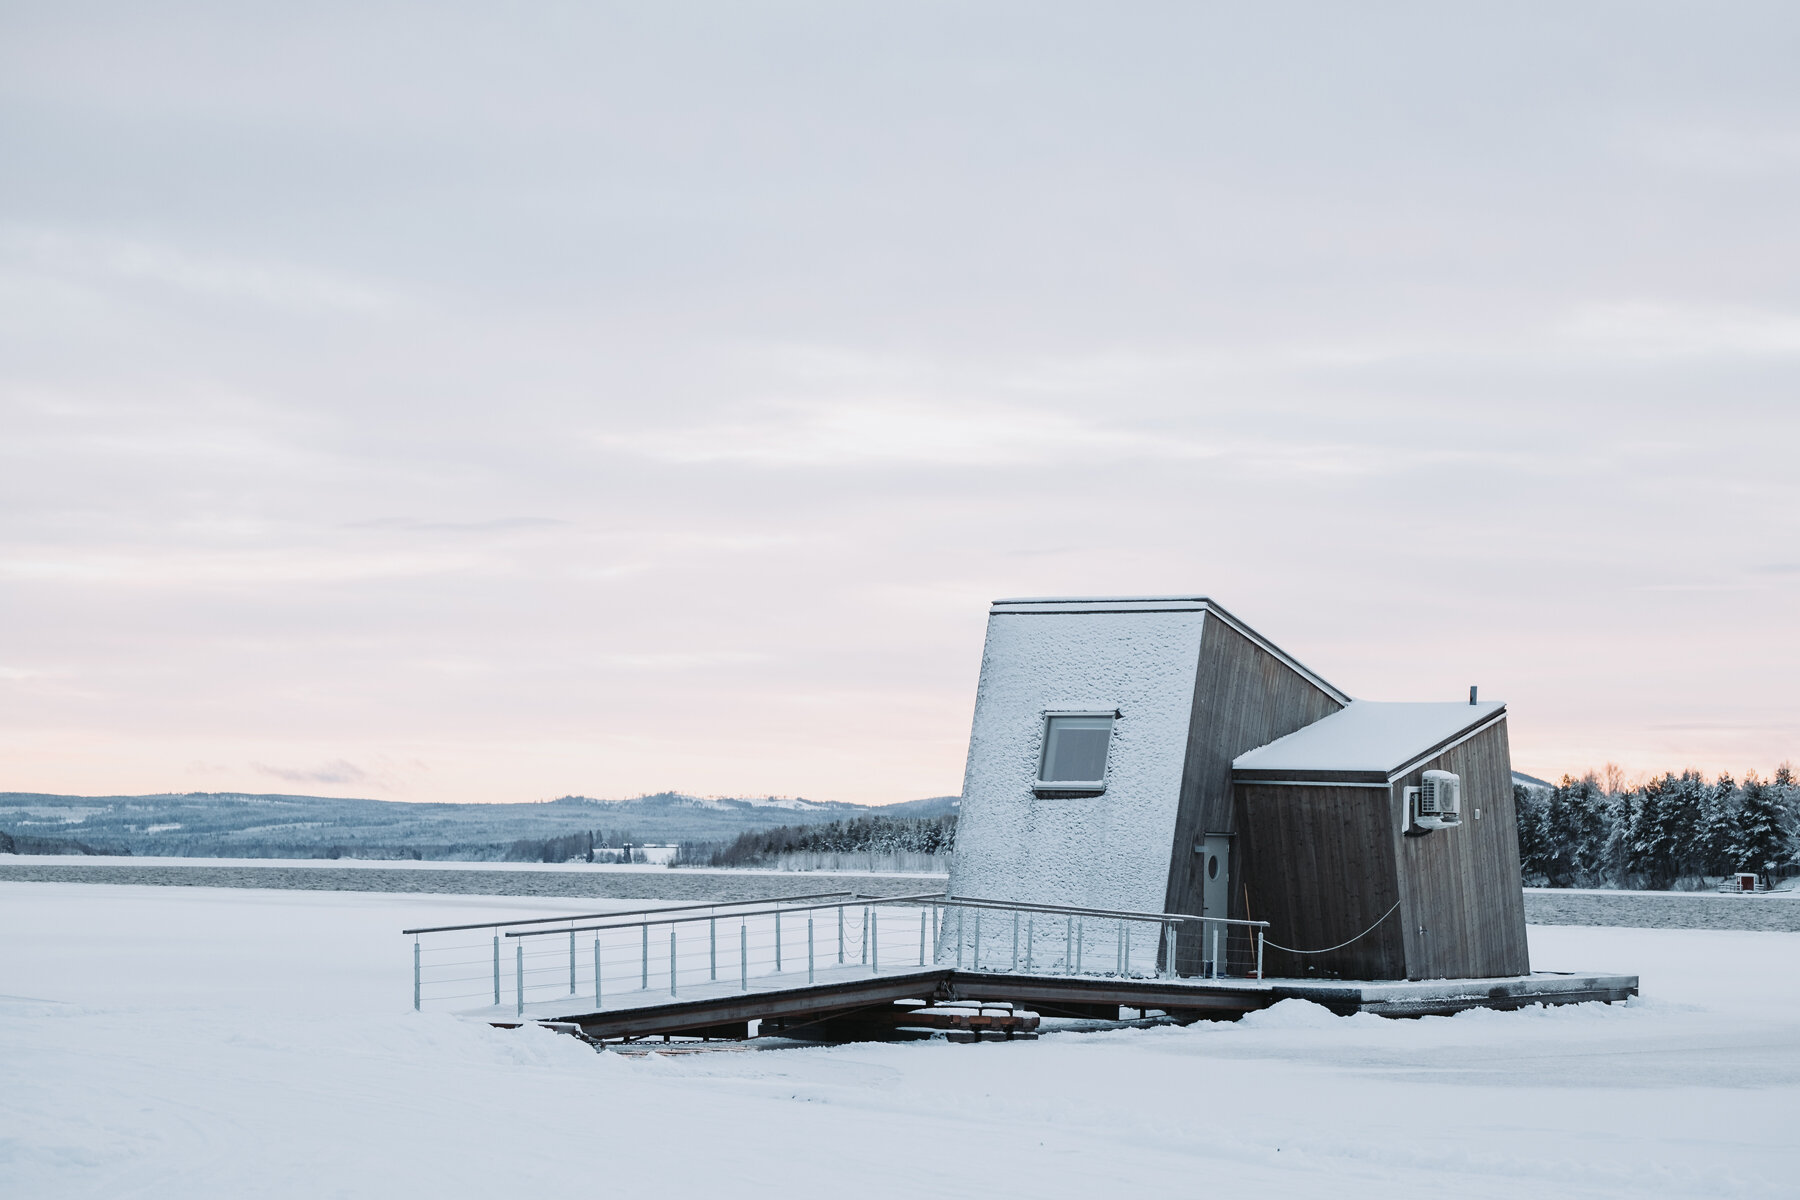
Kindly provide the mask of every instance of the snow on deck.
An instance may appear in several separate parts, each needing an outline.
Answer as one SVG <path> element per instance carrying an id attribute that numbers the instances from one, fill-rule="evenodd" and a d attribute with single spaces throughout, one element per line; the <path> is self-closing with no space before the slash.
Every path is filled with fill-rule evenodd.
<path id="1" fill-rule="evenodd" d="M 1356 700 L 1340 711 L 1266 745 L 1242 754 L 1233 762 L 1234 769 L 1261 771 L 1343 771 L 1390 772 L 1504 711 L 1504 703 L 1385 702 Z"/>

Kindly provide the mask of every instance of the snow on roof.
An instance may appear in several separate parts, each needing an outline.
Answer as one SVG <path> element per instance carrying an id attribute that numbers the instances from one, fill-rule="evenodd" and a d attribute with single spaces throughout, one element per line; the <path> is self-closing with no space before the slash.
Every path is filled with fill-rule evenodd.
<path id="1" fill-rule="evenodd" d="M 991 612 L 1053 612 L 1204 611 L 1218 606 L 1206 596 L 1178 596 L 1031 597 L 998 599 L 991 603 Z"/>
<path id="2" fill-rule="evenodd" d="M 1002 598 L 991 602 L 990 616 L 1039 614 L 1108 615 L 1143 613 L 1198 612 L 1217 618 L 1281 661 L 1338 701 L 1348 702 L 1350 697 L 1205 595 L 1184 594 L 1159 596 L 1037 597 Z"/>
<path id="3" fill-rule="evenodd" d="M 1233 770 L 1263 774 L 1270 772 L 1304 773 L 1313 771 L 1391 773 L 1504 712 L 1504 703 L 1410 702 L 1384 702 L 1356 700 L 1343 709 L 1285 737 L 1237 757 Z"/>

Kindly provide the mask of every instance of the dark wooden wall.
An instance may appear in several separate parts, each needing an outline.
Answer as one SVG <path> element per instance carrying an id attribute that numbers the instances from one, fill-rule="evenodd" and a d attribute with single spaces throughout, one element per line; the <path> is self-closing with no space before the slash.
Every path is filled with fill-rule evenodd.
<path id="1" fill-rule="evenodd" d="M 1201 857 L 1193 848 L 1208 833 L 1235 832 L 1231 774 L 1235 757 L 1301 728 L 1344 707 L 1337 699 L 1210 612 L 1204 621 L 1191 719 L 1169 871 L 1165 912 L 1201 913 L 1203 880 Z M 1234 845 L 1232 869 L 1233 917 L 1240 917 L 1242 889 L 1236 883 L 1242 853 Z"/>
<path id="2" fill-rule="evenodd" d="M 1241 870 L 1235 892 L 1244 903 L 1247 919 L 1268 921 L 1267 939 L 1296 950 L 1320 950 L 1347 941 L 1376 923 L 1399 900 L 1394 826 L 1387 787 L 1238 783 L 1235 788 Z M 1406 943 L 1397 913 L 1367 935 L 1332 953 L 1300 955 L 1265 949 L 1265 973 L 1279 977 L 1302 977 L 1311 974 L 1358 979 L 1407 978 Z"/>
<path id="3" fill-rule="evenodd" d="M 1529 967 L 1506 721 L 1502 721 L 1394 782 L 1392 807 L 1408 978 L 1471 978 L 1527 974 Z M 1435 831 L 1420 837 L 1400 837 L 1404 786 L 1417 786 L 1425 769 L 1449 770 L 1462 777 L 1463 824 L 1457 829 Z"/>
<path id="4" fill-rule="evenodd" d="M 1269 949 L 1264 960 L 1267 974 L 1281 976 L 1320 973 L 1346 978 L 1392 979 L 1475 978 L 1529 974 L 1508 741 L 1504 719 L 1385 787 L 1240 782 L 1235 785 L 1240 883 L 1234 890 L 1246 901 L 1245 917 L 1269 921 L 1268 939 L 1296 950 L 1322 950 L 1354 937 L 1399 905 L 1374 931 L 1336 952 L 1302 956 Z M 1404 787 L 1417 786 L 1428 768 L 1452 771 L 1463 779 L 1463 825 L 1409 837 L 1403 833 Z"/>

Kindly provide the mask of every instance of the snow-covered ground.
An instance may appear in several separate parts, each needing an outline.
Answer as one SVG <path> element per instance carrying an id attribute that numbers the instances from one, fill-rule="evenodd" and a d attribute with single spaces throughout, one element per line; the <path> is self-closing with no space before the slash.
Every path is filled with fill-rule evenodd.
<path id="1" fill-rule="evenodd" d="M 1051 1036 L 1037 1043 L 967 1046 L 932 1043 L 626 1059 L 541 1031 L 502 1032 L 442 1014 L 411 1012 L 408 926 L 556 913 L 568 903 L 526 899 L 0 882 L 0 1193 L 9 1197 L 494 1196 L 1078 1196 L 1226 1194 L 1253 1187 L 1281 1196 L 1794 1196 L 1800 1175 L 1800 1017 L 1800 934 L 1564 927 L 1531 929 L 1536 967 L 1640 973 L 1642 1003 L 1407 1021 L 1336 1017 L 1294 1001 L 1234 1025 Z"/>

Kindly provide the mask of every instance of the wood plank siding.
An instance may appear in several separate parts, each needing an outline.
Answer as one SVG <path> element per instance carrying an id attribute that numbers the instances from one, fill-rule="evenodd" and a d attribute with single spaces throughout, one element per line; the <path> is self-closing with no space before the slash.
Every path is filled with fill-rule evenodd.
<path id="1" fill-rule="evenodd" d="M 1202 910 L 1204 878 L 1195 845 L 1208 833 L 1233 833 L 1232 762 L 1237 756 L 1300 729 L 1344 707 L 1339 700 L 1211 612 L 1204 623 L 1169 873 L 1165 911 L 1199 914 Z M 1240 917 L 1241 889 L 1233 885 L 1232 917 Z M 1241 854 L 1234 848 L 1231 872 L 1236 880 Z"/>
<path id="2" fill-rule="evenodd" d="M 1394 781 L 1392 803 L 1408 978 L 1474 978 L 1526 974 L 1529 967 L 1506 721 L 1502 720 Z M 1418 786 L 1424 770 L 1449 770 L 1462 778 L 1462 827 L 1415 837 L 1400 836 L 1404 787 Z"/>
<path id="3" fill-rule="evenodd" d="M 1270 921 L 1266 939 L 1295 950 L 1319 950 L 1340 945 L 1378 922 L 1399 899 L 1395 827 L 1386 787 L 1239 782 L 1236 786 L 1239 856 L 1244 866 L 1234 891 L 1248 919 Z M 1312 975 L 1356 979 L 1407 978 L 1406 947 L 1397 913 L 1368 934 L 1331 953 L 1300 955 L 1266 948 L 1265 971 L 1272 976 L 1302 978 Z"/>
<path id="4" fill-rule="evenodd" d="M 1240 780 L 1234 786 L 1242 885 L 1234 888 L 1251 919 L 1270 921 L 1267 939 L 1295 950 L 1322 950 L 1355 937 L 1379 921 L 1374 931 L 1331 953 L 1301 955 L 1268 949 L 1264 964 L 1269 975 L 1380 979 L 1480 978 L 1529 974 L 1506 724 L 1501 720 L 1382 786 L 1353 787 L 1327 781 L 1281 783 Z M 1454 771 L 1463 781 L 1463 825 L 1408 837 L 1404 835 L 1404 788 L 1419 785 L 1424 770 Z"/>

